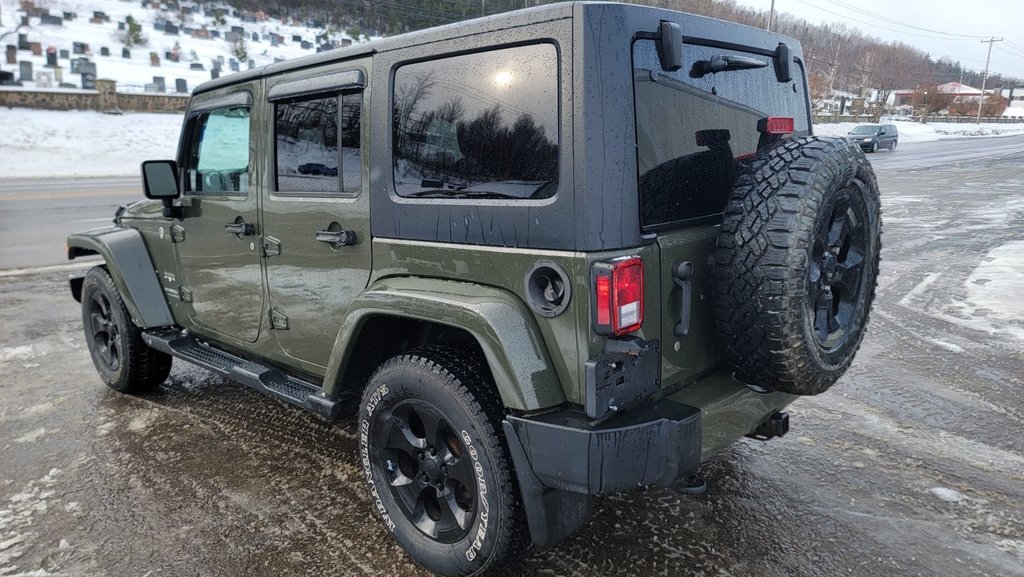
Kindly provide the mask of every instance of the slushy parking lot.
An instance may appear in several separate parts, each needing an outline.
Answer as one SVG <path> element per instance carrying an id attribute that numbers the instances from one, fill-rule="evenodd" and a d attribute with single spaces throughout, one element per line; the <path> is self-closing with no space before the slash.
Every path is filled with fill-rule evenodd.
<path id="1" fill-rule="evenodd" d="M 538 553 L 512 572 L 524 575 L 1024 575 L 1024 413 L 1024 309 L 1019 302 L 1024 290 L 1024 136 L 902 143 L 897 151 L 871 155 L 882 193 L 884 236 L 878 294 L 866 340 L 852 368 L 830 392 L 792 405 L 792 431 L 768 444 L 746 439 L 716 457 L 701 470 L 709 490 L 698 497 L 660 488 L 603 498 L 591 524 L 554 549 Z M 130 182 L 72 191 L 50 181 L 8 183 L 0 187 L 0 232 L 9 251 L 0 273 L 0 399 L 0 575 L 421 575 L 376 520 L 358 467 L 355 422 L 347 419 L 336 426 L 180 362 L 158 391 L 135 398 L 116 394 L 99 382 L 84 344 L 79 307 L 70 297 L 60 256 L 65 229 L 87 228 L 69 221 L 107 220 L 117 203 L 136 198 Z"/>

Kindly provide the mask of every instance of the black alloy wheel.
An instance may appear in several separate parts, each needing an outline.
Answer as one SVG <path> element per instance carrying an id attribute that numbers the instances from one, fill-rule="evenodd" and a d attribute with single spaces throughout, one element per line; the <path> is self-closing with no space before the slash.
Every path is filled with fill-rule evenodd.
<path id="1" fill-rule="evenodd" d="M 418 399 L 408 399 L 395 406 L 385 416 L 386 437 L 382 449 L 384 468 L 391 493 L 407 519 L 428 537 L 442 543 L 454 543 L 466 537 L 477 513 L 475 478 L 468 451 L 453 428 L 437 409 Z"/>
<path id="2" fill-rule="evenodd" d="M 452 577 L 484 575 L 519 559 L 529 545 L 525 515 L 503 432 L 504 407 L 479 348 L 464 344 L 426 345 L 385 361 L 371 376 L 362 397 L 359 418 L 359 457 L 375 508 L 385 526 L 413 560 L 435 574 Z"/>
<path id="3" fill-rule="evenodd" d="M 87 345 L 97 371 L 104 382 L 114 390 L 124 393 L 136 393 L 154 388 L 168 378 L 172 362 L 171 356 L 149 348 L 143 341 L 141 329 L 135 325 L 125 303 L 107 270 L 102 267 L 91 268 L 83 280 L 81 296 L 83 326 Z"/>
<path id="4" fill-rule="evenodd" d="M 834 202 L 829 219 L 823 221 L 814 238 L 808 270 L 809 303 L 813 306 L 813 321 L 815 342 L 825 352 L 834 351 L 846 344 L 850 331 L 862 302 L 860 295 L 863 279 L 866 247 L 866 238 L 863 223 L 867 220 L 866 209 L 862 203 L 851 202 L 851 195 L 845 189 L 833 197 Z"/>
<path id="5" fill-rule="evenodd" d="M 120 331 L 116 321 L 113 317 L 112 308 L 109 298 L 101 292 L 94 292 L 89 302 L 89 308 L 87 334 L 91 335 L 92 341 L 92 347 L 96 352 L 99 360 L 108 371 L 115 372 L 120 368 L 122 354 L 120 340 Z"/>

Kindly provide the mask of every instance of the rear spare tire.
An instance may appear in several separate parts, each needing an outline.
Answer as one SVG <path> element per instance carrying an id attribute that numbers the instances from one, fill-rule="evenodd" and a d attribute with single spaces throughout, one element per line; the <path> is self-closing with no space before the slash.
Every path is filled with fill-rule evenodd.
<path id="1" fill-rule="evenodd" d="M 863 337 L 875 291 L 881 242 L 880 198 L 873 170 L 857 145 L 844 140 L 809 137 L 786 141 L 756 156 L 738 180 L 726 206 L 722 226 L 718 237 L 713 280 L 714 309 L 717 332 L 740 381 L 778 391 L 812 395 L 826 391 L 850 365 Z"/>

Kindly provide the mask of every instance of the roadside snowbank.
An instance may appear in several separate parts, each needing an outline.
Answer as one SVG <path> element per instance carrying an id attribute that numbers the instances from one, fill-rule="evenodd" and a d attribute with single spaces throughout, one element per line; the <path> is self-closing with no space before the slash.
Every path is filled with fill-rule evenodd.
<path id="1" fill-rule="evenodd" d="M 15 178 L 138 175 L 141 161 L 151 159 L 169 159 L 175 156 L 183 116 L 176 114 L 140 113 L 120 115 L 112 115 L 83 111 L 47 111 L 14 108 L 0 110 L 0 178 Z"/>
<path id="2" fill-rule="evenodd" d="M 923 142 L 930 142 L 950 138 L 957 138 L 981 136 L 1000 136 L 1016 134 L 1024 134 L 1024 123 L 1005 124 L 947 123 L 930 123 L 924 124 L 917 122 L 898 121 L 893 123 L 898 129 L 900 143 Z M 814 124 L 815 135 L 826 136 L 844 136 L 855 127 L 866 123 L 845 122 L 830 124 Z"/>

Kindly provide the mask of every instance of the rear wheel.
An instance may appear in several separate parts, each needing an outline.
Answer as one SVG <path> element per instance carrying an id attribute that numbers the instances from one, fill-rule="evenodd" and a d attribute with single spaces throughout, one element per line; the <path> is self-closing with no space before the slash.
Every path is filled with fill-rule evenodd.
<path id="1" fill-rule="evenodd" d="M 526 523 L 501 427 L 502 405 L 480 355 L 471 348 L 430 345 L 388 360 L 372 375 L 361 401 L 359 423 L 361 461 L 376 509 L 388 529 L 413 560 L 434 573 L 447 576 L 477 575 L 516 560 L 527 547 Z"/>
<path id="2" fill-rule="evenodd" d="M 818 394 L 828 389 L 849 366 L 862 340 L 875 290 L 881 244 L 880 200 L 873 171 L 858 146 L 839 139 L 802 138 L 790 140 L 760 155 L 738 182 L 727 204 L 718 240 L 713 283 L 716 328 L 740 380 L 779 391 L 797 394 Z"/>
<path id="3" fill-rule="evenodd" d="M 135 393 L 154 388 L 166 379 L 171 369 L 172 357 L 166 354 L 149 348 L 142 340 L 141 331 L 131 320 L 130 314 L 108 272 L 103 267 L 93 267 L 83 281 L 81 297 L 83 324 L 87 345 L 96 368 L 104 382 L 114 390 L 124 393 Z"/>
<path id="4" fill-rule="evenodd" d="M 893 140 L 893 141 L 890 146 L 890 150 L 893 151 L 896 149 L 897 145 L 897 140 Z"/>

